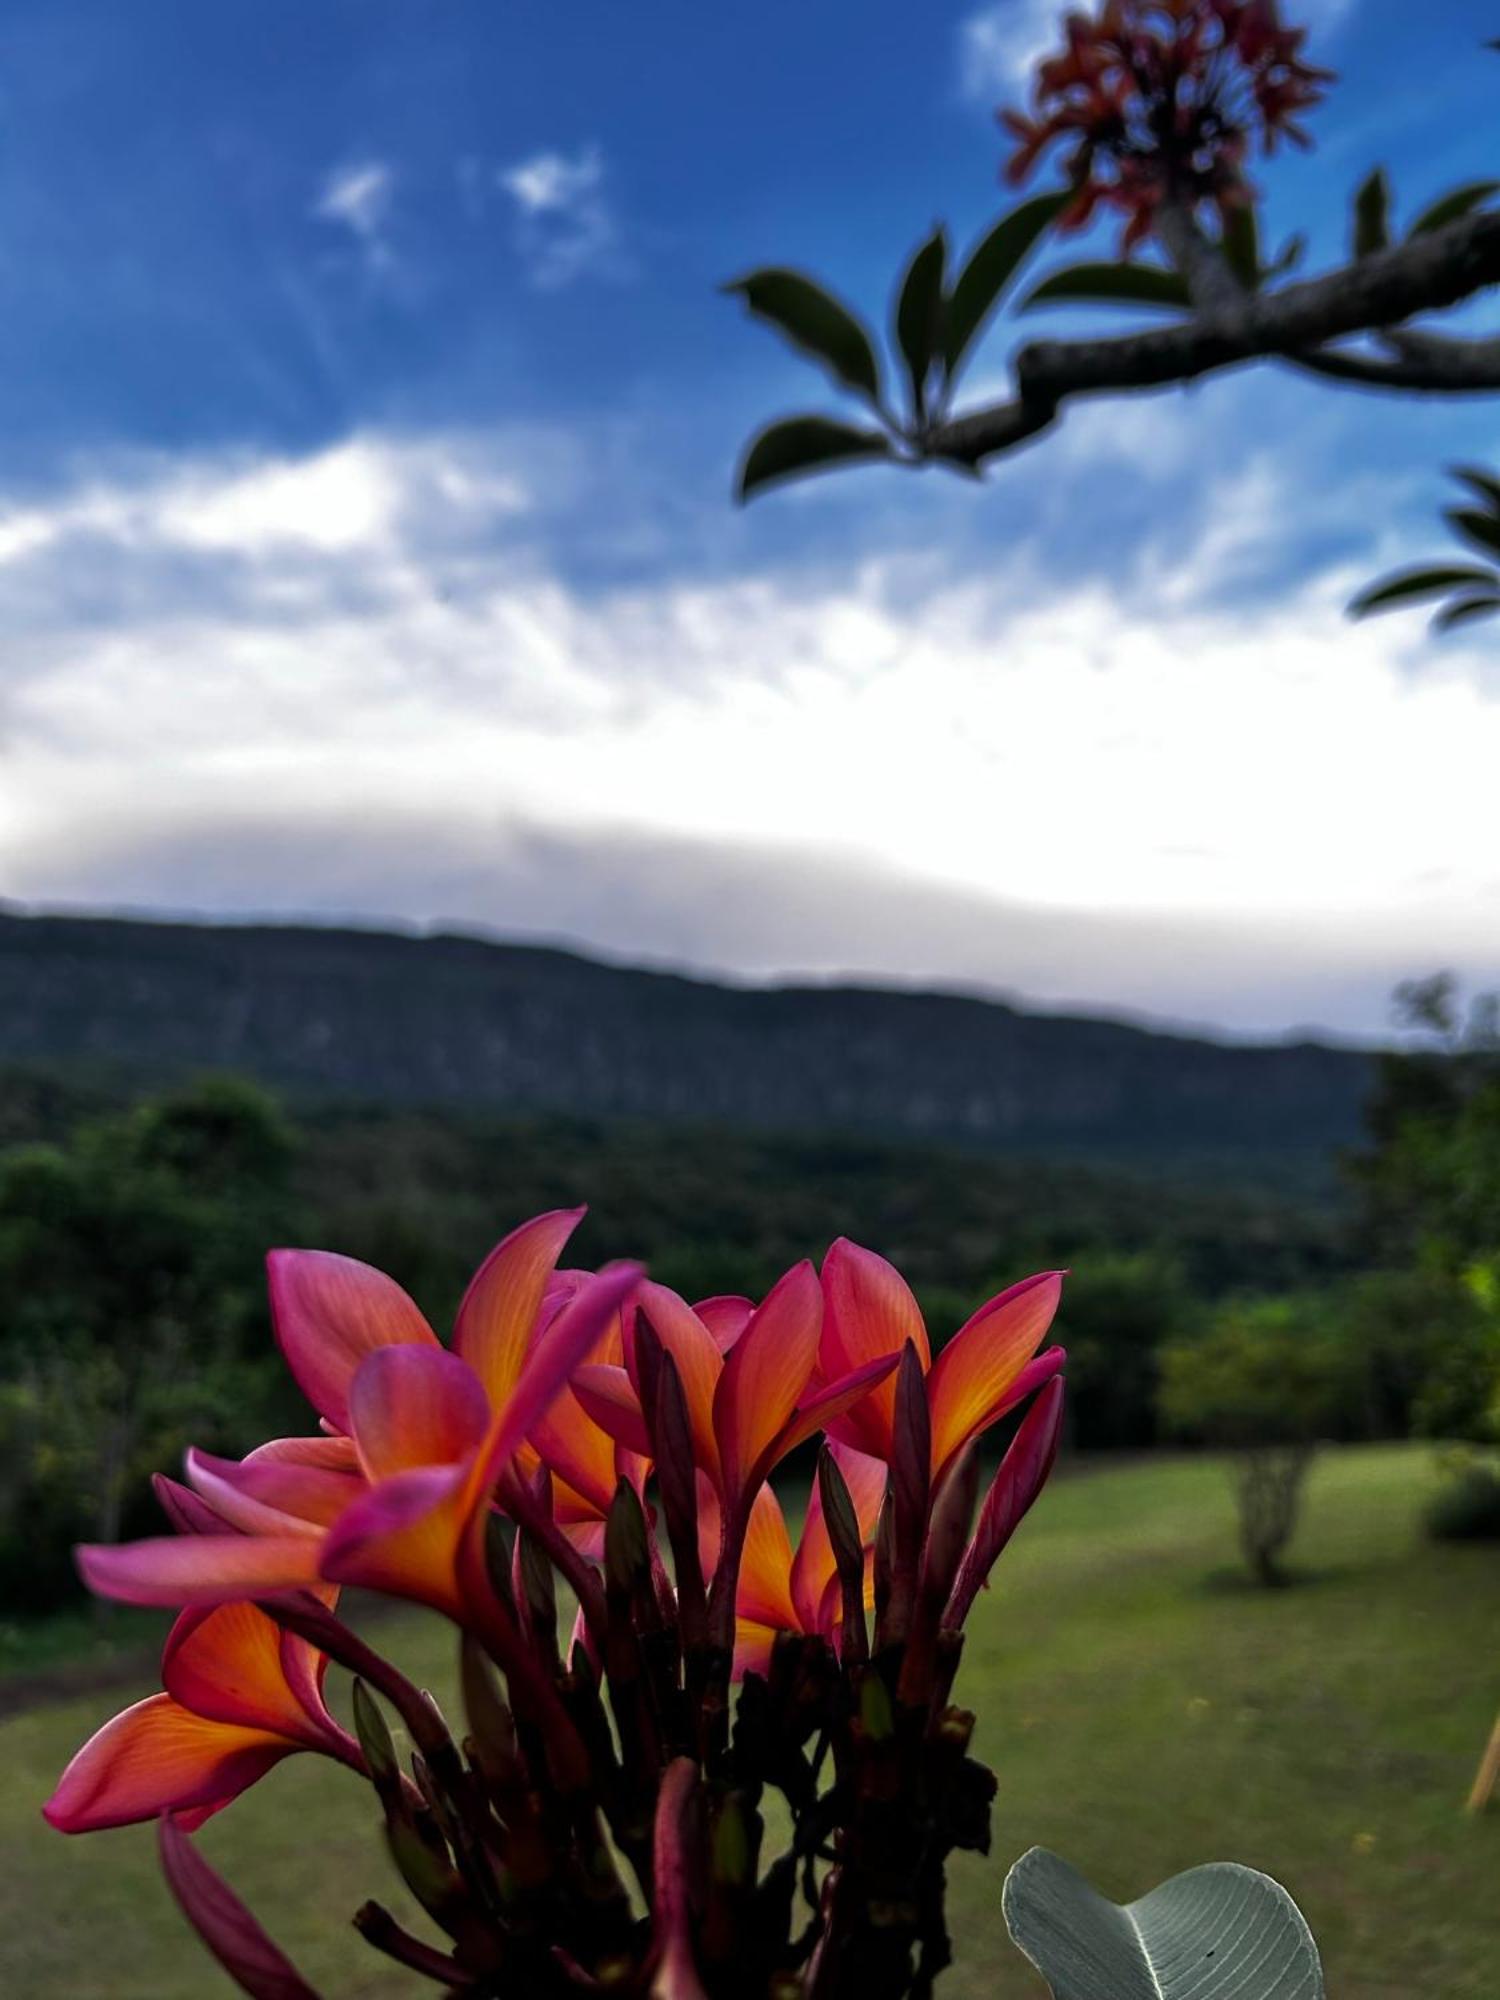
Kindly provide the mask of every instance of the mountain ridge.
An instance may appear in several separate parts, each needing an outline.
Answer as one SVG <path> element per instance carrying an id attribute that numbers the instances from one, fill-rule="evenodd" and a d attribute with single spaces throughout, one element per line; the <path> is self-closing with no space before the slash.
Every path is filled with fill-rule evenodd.
<path id="1" fill-rule="evenodd" d="M 843 1130 L 999 1149 L 1122 1154 L 1331 1154 L 1356 1139 L 1375 1056 L 1316 1038 L 1246 1043 L 1085 1013 L 1041 1013 L 977 993 L 855 982 L 755 986 L 601 959 L 560 944 L 522 943 L 453 930 L 415 932 L 306 924 L 222 922 L 18 911 L 0 904 L 0 1062 L 92 1069 L 151 1085 L 210 1069 L 239 1070 L 297 1097 L 708 1123 L 763 1130 Z"/>

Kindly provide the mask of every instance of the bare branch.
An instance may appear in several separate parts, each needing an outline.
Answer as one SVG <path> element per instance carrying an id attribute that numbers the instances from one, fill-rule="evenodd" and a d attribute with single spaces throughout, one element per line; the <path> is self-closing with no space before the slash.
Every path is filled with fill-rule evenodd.
<path id="1" fill-rule="evenodd" d="M 1189 207 L 1174 201 L 1165 201 L 1156 209 L 1155 232 L 1172 263 L 1185 282 L 1198 318 L 1203 321 L 1238 323 L 1248 295 L 1226 261 L 1222 251 L 1202 233 Z"/>
<path id="2" fill-rule="evenodd" d="M 1491 387 L 1491 343 L 1451 343 L 1481 349 L 1465 374 L 1452 354 L 1442 364 L 1448 379 L 1436 381 L 1440 365 L 1433 356 L 1386 365 L 1326 352 L 1329 342 L 1392 328 L 1420 313 L 1442 310 L 1500 282 L 1500 213 L 1485 210 L 1325 275 L 1243 300 L 1233 312 L 1221 309 L 1151 332 L 1086 341 L 1041 341 L 1023 347 L 1013 362 L 1017 391 L 1013 400 L 949 420 L 924 440 L 929 455 L 971 465 L 1008 450 L 1051 425 L 1063 403 L 1074 396 L 1139 390 L 1189 381 L 1255 359 L 1276 358 L 1373 387 L 1479 390 Z"/>

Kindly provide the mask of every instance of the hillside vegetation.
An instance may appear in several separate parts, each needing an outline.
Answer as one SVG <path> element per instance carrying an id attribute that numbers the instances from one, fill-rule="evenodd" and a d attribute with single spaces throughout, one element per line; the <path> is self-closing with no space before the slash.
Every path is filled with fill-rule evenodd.
<path id="1" fill-rule="evenodd" d="M 1355 1139 L 1372 1068 L 1365 1054 L 1310 1043 L 1240 1047 L 1093 1019 L 1027 1013 L 991 1000 L 850 986 L 742 988 L 600 963 L 562 951 L 451 936 L 422 937 L 310 928 L 194 925 L 0 914 L 0 1064 L 53 1067 L 103 1084 L 163 1085 L 211 1068 L 250 1076 L 300 1098 L 718 1124 L 740 1129 L 855 1133 L 1031 1154 L 1060 1152 L 1129 1161 L 1198 1158 L 1232 1166 L 1252 1162 L 1325 1173 L 1334 1151 Z"/>

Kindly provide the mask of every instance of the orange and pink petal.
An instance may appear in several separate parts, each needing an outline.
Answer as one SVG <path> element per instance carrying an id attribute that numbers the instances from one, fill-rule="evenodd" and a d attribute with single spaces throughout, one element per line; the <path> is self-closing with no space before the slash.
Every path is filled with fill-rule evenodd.
<path id="1" fill-rule="evenodd" d="M 450 1465 L 469 1457 L 483 1440 L 490 1421 L 490 1403 L 479 1377 L 464 1359 L 440 1349 L 394 1345 L 367 1355 L 352 1379 L 348 1399 L 351 1428 L 363 1470 L 371 1482 L 423 1466 Z"/>
<path id="2" fill-rule="evenodd" d="M 183 1822 L 166 1815 L 160 1822 L 159 1843 L 162 1868 L 176 1901 L 211 1953 L 251 2000 L 319 2000 L 319 1996 L 304 1980 L 247 1909 L 197 1851 L 187 1837 Z"/>
<path id="3" fill-rule="evenodd" d="M 71 1834 L 136 1823 L 172 1810 L 202 1818 L 228 1803 L 299 1746 L 281 1735 L 261 1729 L 233 1726 L 195 1715 L 163 1692 L 132 1706 L 103 1726 L 73 1757 L 42 1813 L 51 1825 Z"/>
<path id="4" fill-rule="evenodd" d="M 1020 1281 L 980 1308 L 943 1349 L 929 1373 L 928 1391 L 932 1428 L 932 1470 L 938 1476 L 956 1452 L 1015 1404 L 1010 1394 L 1022 1370 L 1031 1361 L 1051 1325 L 1059 1303 L 1064 1273 L 1050 1270 Z"/>
<path id="5" fill-rule="evenodd" d="M 910 1287 L 891 1262 L 843 1237 L 831 1246 L 822 1268 L 824 1319 L 819 1368 L 824 1379 L 840 1378 L 872 1360 L 898 1355 L 910 1341 L 925 1369 L 931 1362 L 930 1344 L 922 1314 Z M 844 1420 L 841 1433 L 858 1447 L 887 1460 L 890 1456 L 895 1387 L 889 1380 Z"/>
<path id="6" fill-rule="evenodd" d="M 277 1536 L 195 1534 L 155 1538 L 122 1545 L 82 1545 L 75 1553 L 84 1582 L 97 1595 L 142 1606 L 176 1606 L 224 1603 L 313 1586 L 319 1579 L 320 1537 L 302 1534 Z"/>
<path id="7" fill-rule="evenodd" d="M 543 1213 L 512 1231 L 487 1257 L 468 1287 L 455 1320 L 453 1349 L 473 1368 L 494 1407 L 501 1407 L 516 1388 L 550 1288 L 555 1299 L 558 1257 L 586 1211 L 582 1207 Z"/>
<path id="8" fill-rule="evenodd" d="M 801 1624 L 791 1590 L 793 1554 L 783 1510 L 770 1485 L 762 1485 L 752 1505 L 742 1551 L 736 1600 L 736 1616 L 779 1630 L 798 1630 Z"/>
<path id="9" fill-rule="evenodd" d="M 822 1293 L 814 1267 L 805 1260 L 788 1271 L 766 1297 L 724 1359 L 713 1402 L 713 1424 L 718 1441 L 725 1498 L 732 1506 L 740 1494 L 768 1472 L 771 1449 L 786 1431 L 805 1393 L 817 1361 L 823 1314 Z"/>
<path id="10" fill-rule="evenodd" d="M 272 1315 L 277 1339 L 294 1377 L 320 1416 L 338 1432 L 348 1433 L 348 1391 L 361 1361 L 379 1347 L 408 1344 L 438 1348 L 437 1338 L 410 1296 L 388 1276 L 360 1261 L 329 1252 L 285 1249 L 270 1252 L 267 1263 Z"/>

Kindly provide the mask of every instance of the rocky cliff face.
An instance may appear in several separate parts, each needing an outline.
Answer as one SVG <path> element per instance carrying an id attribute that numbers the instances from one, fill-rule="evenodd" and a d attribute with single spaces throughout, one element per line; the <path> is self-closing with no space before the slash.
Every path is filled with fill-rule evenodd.
<path id="1" fill-rule="evenodd" d="M 745 989 L 598 963 L 563 951 L 450 937 L 286 927 L 215 926 L 0 914 L 0 1062 L 54 1066 L 153 1083 L 208 1069 L 244 1071 L 297 1096 L 720 1123 L 747 1128 L 863 1132 L 1008 1150 L 1062 1150 L 1125 1156 L 1327 1155 L 1355 1138 L 1371 1065 L 1362 1053 L 1316 1045 L 1231 1046 L 1099 1020 L 1030 1014 L 983 999 L 854 987 Z"/>

